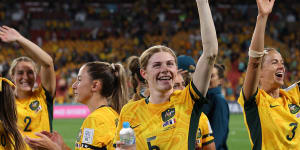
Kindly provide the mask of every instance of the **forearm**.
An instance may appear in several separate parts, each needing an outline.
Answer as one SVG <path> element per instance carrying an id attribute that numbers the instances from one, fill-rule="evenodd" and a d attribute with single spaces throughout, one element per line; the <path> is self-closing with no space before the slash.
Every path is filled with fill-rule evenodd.
<path id="1" fill-rule="evenodd" d="M 200 20 L 201 35 L 202 39 L 203 47 L 203 53 L 199 60 L 198 60 L 195 72 L 193 76 L 193 81 L 199 92 L 200 92 L 205 96 L 208 89 L 209 84 L 212 70 L 214 65 L 218 50 L 218 46 L 216 33 L 215 28 L 210 10 L 210 8 L 207 0 L 197 0 L 198 11 Z"/>
<path id="2" fill-rule="evenodd" d="M 261 68 L 262 57 L 256 57 L 258 58 L 250 57 L 249 55 L 249 61 L 246 73 L 245 80 L 243 87 L 244 89 L 244 94 L 247 101 L 256 91 L 259 83 L 259 76 Z M 262 52 L 263 52 L 264 48 L 264 44 L 265 30 L 268 16 L 267 15 L 263 16 L 262 15 L 258 15 L 256 24 L 252 39 L 249 50 L 251 51 Z"/>
<path id="3" fill-rule="evenodd" d="M 53 66 L 53 60 L 49 54 L 48 54 L 38 46 L 29 40 L 22 36 L 21 36 L 17 38 L 17 42 L 25 49 L 27 54 L 35 61 L 41 65 L 45 67 L 48 67 Z"/>
<path id="4" fill-rule="evenodd" d="M 218 43 L 217 39 L 216 32 L 212 16 L 208 1 L 206 0 L 197 0 L 198 12 L 200 20 L 200 25 L 201 33 L 203 48 L 203 55 L 212 56 L 216 56 L 218 52 Z"/>

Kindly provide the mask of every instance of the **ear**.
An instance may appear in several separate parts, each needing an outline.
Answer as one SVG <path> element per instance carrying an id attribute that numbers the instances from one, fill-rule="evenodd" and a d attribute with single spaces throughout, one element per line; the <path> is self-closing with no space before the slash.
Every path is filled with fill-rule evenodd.
<path id="1" fill-rule="evenodd" d="M 147 73 L 144 69 L 140 69 L 140 73 L 142 77 L 146 80 L 147 80 Z"/>
<path id="2" fill-rule="evenodd" d="M 100 91 L 102 88 L 102 84 L 99 80 L 96 80 L 92 81 L 92 90 L 93 92 Z"/>

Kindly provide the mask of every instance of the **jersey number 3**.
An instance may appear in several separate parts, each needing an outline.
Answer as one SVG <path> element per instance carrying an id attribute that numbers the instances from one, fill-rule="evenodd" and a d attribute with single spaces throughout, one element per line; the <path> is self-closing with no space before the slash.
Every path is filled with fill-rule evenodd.
<path id="1" fill-rule="evenodd" d="M 31 123 L 31 118 L 28 116 L 26 116 L 24 120 L 24 122 L 26 125 L 24 129 L 24 132 L 31 132 L 31 128 L 30 130 L 29 127 Z"/>
<path id="2" fill-rule="evenodd" d="M 292 132 L 291 130 L 292 134 L 291 136 L 289 135 L 286 136 L 287 140 L 291 141 L 293 138 L 294 138 L 297 127 L 298 124 L 296 123 L 290 123 L 289 126 L 293 127 Z"/>

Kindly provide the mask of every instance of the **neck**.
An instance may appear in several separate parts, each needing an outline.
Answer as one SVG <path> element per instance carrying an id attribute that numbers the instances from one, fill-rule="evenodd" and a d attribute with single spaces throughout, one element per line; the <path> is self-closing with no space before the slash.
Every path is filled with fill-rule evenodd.
<path id="1" fill-rule="evenodd" d="M 279 92 L 279 88 L 274 88 L 276 89 L 270 89 L 266 90 L 264 89 L 266 92 L 267 93 L 272 97 L 274 98 L 278 98 L 280 96 Z"/>
<path id="2" fill-rule="evenodd" d="M 154 104 L 158 104 L 163 103 L 169 100 L 170 99 L 170 95 L 173 93 L 173 89 L 169 90 L 165 92 L 163 92 L 155 90 L 151 89 L 153 90 L 150 89 L 150 94 L 149 101 Z"/>
<path id="3" fill-rule="evenodd" d="M 103 97 L 98 94 L 95 95 L 95 93 L 91 98 L 86 104 L 88 107 L 91 113 L 92 112 L 94 111 L 101 106 L 106 105 L 108 105 L 107 98 Z"/>
<path id="4" fill-rule="evenodd" d="M 24 99 L 28 98 L 32 96 L 32 92 L 30 91 L 27 92 L 19 90 L 17 87 L 15 90 L 15 94 L 16 98 L 20 99 Z"/>

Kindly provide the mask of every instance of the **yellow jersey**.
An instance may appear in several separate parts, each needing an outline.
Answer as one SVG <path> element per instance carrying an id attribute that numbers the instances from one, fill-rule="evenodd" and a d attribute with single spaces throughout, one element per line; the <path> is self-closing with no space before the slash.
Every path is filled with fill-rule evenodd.
<path id="1" fill-rule="evenodd" d="M 120 114 L 119 123 L 117 129 L 116 135 L 115 142 L 120 140 L 119 133 L 122 128 L 122 123 L 126 121 L 130 123 L 131 126 L 134 130 L 136 137 L 136 148 L 141 150 L 152 149 L 162 149 L 160 150 L 179 149 L 183 150 L 186 149 L 195 149 L 196 141 L 196 135 L 198 127 L 199 119 L 202 112 L 202 105 L 207 101 L 196 88 L 192 82 L 184 89 L 175 91 L 170 95 L 170 100 L 160 104 L 154 104 L 150 102 L 148 98 L 144 98 L 140 100 L 128 103 L 122 109 Z"/>
<path id="2" fill-rule="evenodd" d="M 106 106 L 102 106 L 104 107 L 100 107 L 91 113 L 84 121 L 81 127 L 75 143 L 75 150 L 79 150 L 98 149 L 109 149 L 107 150 L 113 149 L 113 140 L 115 135 L 116 129 L 118 122 L 118 114 L 112 107 Z"/>
<path id="3" fill-rule="evenodd" d="M 33 133 L 44 131 L 52 132 L 53 109 L 54 100 L 50 93 L 41 87 L 40 87 L 34 91 L 33 96 L 27 99 L 17 99 L 16 97 L 17 114 L 18 120 L 17 119 L 17 124 L 19 129 L 22 134 L 32 138 L 39 138 Z"/>
<path id="4" fill-rule="evenodd" d="M 246 102 L 244 99 L 243 91 L 241 91 L 238 101 L 244 109 L 244 121 L 248 130 L 250 140 L 252 148 L 253 149 L 271 150 L 276 149 L 280 150 L 284 149 L 295 150 L 300 150 L 300 131 L 299 127 L 300 121 L 299 86 L 287 92 L 281 89 L 280 90 L 280 98 L 274 98 L 267 94 L 264 90 L 258 89 L 257 93 Z"/>
<path id="5" fill-rule="evenodd" d="M 196 138 L 197 148 L 203 148 L 203 146 L 207 145 L 213 142 L 214 142 L 213 132 L 211 128 L 210 123 L 207 117 L 204 113 L 201 113 L 199 124 L 198 131 L 197 129 L 197 134 Z"/>
<path id="6" fill-rule="evenodd" d="M 12 150 L 12 145 L 9 144 L 7 132 L 6 134 L 3 127 L 1 120 L 0 122 L 0 150 L 10 150 L 10 149 Z"/>

